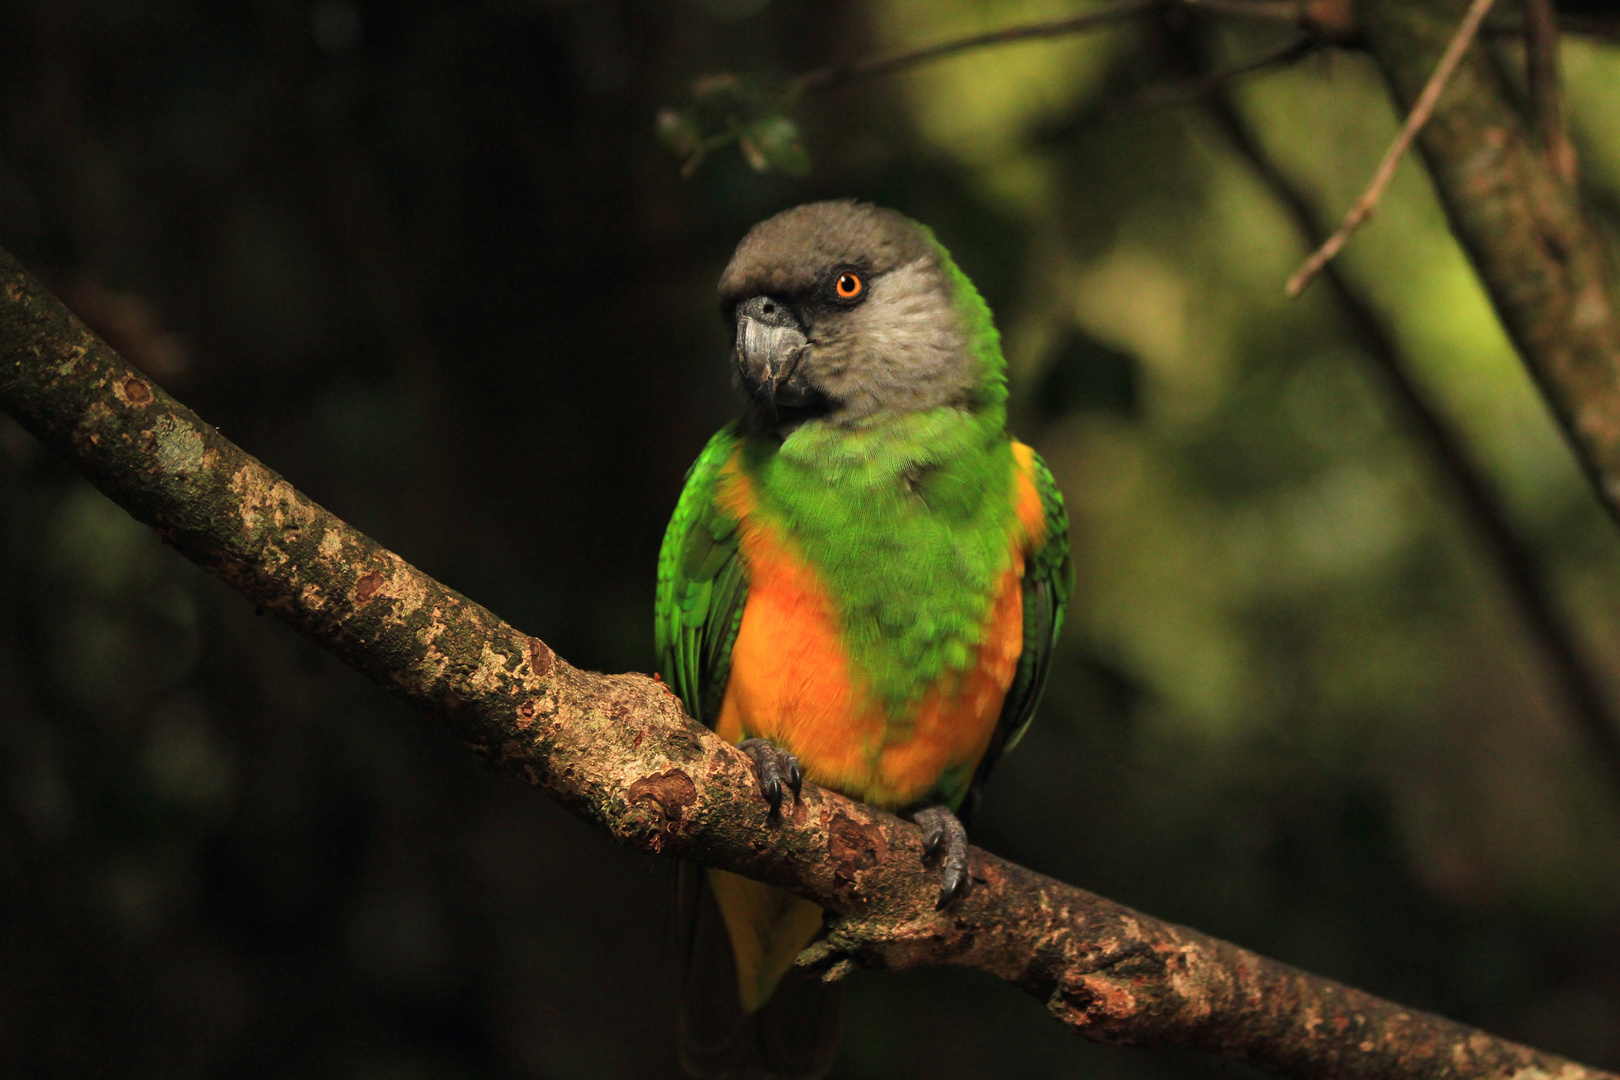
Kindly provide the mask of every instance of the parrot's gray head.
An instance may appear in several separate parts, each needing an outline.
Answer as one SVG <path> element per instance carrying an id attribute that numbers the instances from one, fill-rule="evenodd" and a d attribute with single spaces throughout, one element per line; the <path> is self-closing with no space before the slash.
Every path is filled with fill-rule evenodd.
<path id="1" fill-rule="evenodd" d="M 720 310 L 735 323 L 735 365 L 763 426 L 788 427 L 816 416 L 844 424 L 885 412 L 906 412 L 971 403 L 978 372 L 968 353 L 966 335 L 938 249 L 916 223 L 897 212 L 847 200 L 806 204 L 783 212 L 754 226 L 739 244 L 719 283 Z"/>

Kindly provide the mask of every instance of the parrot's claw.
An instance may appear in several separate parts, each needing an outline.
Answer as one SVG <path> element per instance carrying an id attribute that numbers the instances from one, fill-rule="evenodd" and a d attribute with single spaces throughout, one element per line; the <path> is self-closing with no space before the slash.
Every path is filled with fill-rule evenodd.
<path id="1" fill-rule="evenodd" d="M 935 910 L 943 910 L 955 900 L 968 894 L 971 888 L 968 860 L 968 842 L 965 828 L 951 810 L 941 805 L 933 805 L 916 811 L 911 817 L 923 832 L 923 852 L 925 861 L 932 861 L 937 855 L 940 859 L 942 880 L 941 892 Z"/>
<path id="2" fill-rule="evenodd" d="M 750 738 L 739 743 L 738 747 L 753 761 L 758 775 L 761 793 L 769 804 L 772 816 L 779 815 L 784 796 L 784 786 L 791 791 L 796 799 L 800 796 L 803 780 L 802 770 L 796 755 L 762 738 Z"/>

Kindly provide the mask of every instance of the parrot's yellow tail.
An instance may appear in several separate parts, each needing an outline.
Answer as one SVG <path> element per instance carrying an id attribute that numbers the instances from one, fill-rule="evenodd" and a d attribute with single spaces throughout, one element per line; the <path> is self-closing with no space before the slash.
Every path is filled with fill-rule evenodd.
<path id="1" fill-rule="evenodd" d="M 724 871 L 710 868 L 707 879 L 720 908 L 732 948 L 740 999 L 745 1013 L 754 1014 L 767 1001 L 800 952 L 807 947 L 823 925 L 823 909 L 784 890 Z"/>
<path id="2" fill-rule="evenodd" d="M 682 895 L 687 936 L 679 1025 L 680 1061 L 690 1075 L 701 1077 L 766 1077 L 807 1080 L 822 1076 L 833 1065 L 839 1037 L 841 984 L 823 984 L 816 974 L 795 969 L 792 962 L 823 926 L 821 909 L 782 890 L 723 872 L 682 864 Z"/>

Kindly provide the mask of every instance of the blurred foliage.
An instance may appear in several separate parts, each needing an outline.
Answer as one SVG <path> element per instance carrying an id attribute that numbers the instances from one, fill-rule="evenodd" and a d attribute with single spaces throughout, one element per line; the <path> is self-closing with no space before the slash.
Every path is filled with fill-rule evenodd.
<path id="1" fill-rule="evenodd" d="M 810 161 L 797 124 L 786 113 L 798 96 L 791 88 L 775 93 L 768 92 L 756 81 L 725 72 L 695 81 L 690 104 L 683 107 L 666 106 L 658 111 L 655 128 L 661 141 L 684 161 L 682 175 L 691 176 L 709 153 L 735 142 L 749 165 L 758 173 L 774 168 L 795 178 L 808 174 Z"/>
<path id="2" fill-rule="evenodd" d="M 1128 419 L 1138 419 L 1141 406 L 1141 365 L 1133 354 L 1093 339 L 1078 325 L 1069 330 L 1068 340 L 1053 353 L 1034 393 L 1041 423 L 1049 423 L 1081 410 L 1096 410 L 1113 413 Z"/>
<path id="3" fill-rule="evenodd" d="M 956 0 L 536 0 L 201 3 L 0 0 L 0 239 L 151 375 L 305 490 L 406 557 L 592 668 L 647 670 L 655 551 L 687 463 L 734 408 L 712 288 L 732 246 L 752 222 L 797 201 L 850 194 L 897 207 L 933 226 L 996 309 L 1014 373 L 1018 428 L 1051 461 L 1071 505 L 1081 585 L 1041 717 L 989 789 L 977 839 L 1008 857 L 1313 970 L 1613 1069 L 1620 1064 L 1620 817 L 1440 479 L 1391 419 L 1376 380 L 1322 289 L 1289 303 L 1280 285 L 1304 252 L 1286 219 L 1194 102 L 1167 111 L 1099 107 L 1178 77 L 1170 46 L 1149 24 L 981 52 L 807 97 L 794 111 L 816 168 L 801 178 L 718 153 L 686 181 L 648 126 L 703 71 L 738 73 L 710 104 L 746 128 L 750 94 L 823 64 L 1078 9 L 1064 2 Z M 0 584 L 0 1073 L 38 1077 L 674 1077 L 670 866 L 610 844 L 189 566 L 10 426 L 0 426 L 4 574 Z M 1620 662 L 1620 549 L 1456 248 L 1417 165 L 1407 163 L 1379 214 L 1341 256 L 1508 499 L 1603 671 Z M 855 977 L 840 1077 L 1239 1075 L 1244 1069 L 1189 1055 L 1096 1047 L 1062 1033 L 1037 1002 L 973 972 Z M 1363 57 L 1335 53 L 1244 83 L 1239 96 L 1273 154 L 1332 215 L 1353 199 L 1395 127 L 1379 78 Z M 1565 51 L 1572 119 L 1594 207 L 1620 207 L 1620 52 L 1573 41 Z M 1197 21 L 1227 62 L 1277 47 L 1287 30 Z"/>

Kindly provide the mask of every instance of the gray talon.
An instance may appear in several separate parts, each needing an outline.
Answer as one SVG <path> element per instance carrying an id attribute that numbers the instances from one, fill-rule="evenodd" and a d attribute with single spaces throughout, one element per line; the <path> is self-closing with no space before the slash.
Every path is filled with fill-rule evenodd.
<path id="1" fill-rule="evenodd" d="M 924 861 L 931 861 L 937 854 L 941 845 L 945 839 L 946 831 L 942 819 L 937 815 L 924 811 L 918 815 L 918 824 L 924 828 L 923 851 Z"/>
<path id="2" fill-rule="evenodd" d="M 917 810 L 911 817 L 923 832 L 924 860 L 929 861 L 940 855 L 942 886 L 940 896 L 936 904 L 936 910 L 943 910 L 955 900 L 968 894 L 971 889 L 971 880 L 968 870 L 968 846 L 965 828 L 951 811 L 944 806 L 936 805 Z"/>
<path id="3" fill-rule="evenodd" d="M 797 758 L 790 752 L 777 747 L 764 738 L 750 738 L 739 743 L 738 747 L 753 761 L 758 775 L 761 792 L 769 805 L 772 817 L 778 815 L 784 798 L 784 783 L 798 798 L 802 785 L 802 771 Z"/>

